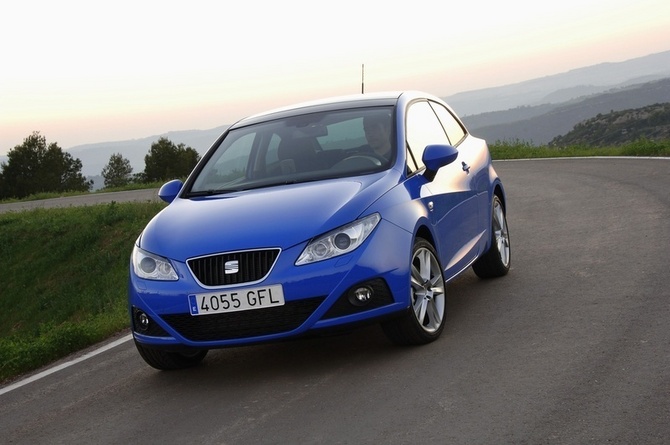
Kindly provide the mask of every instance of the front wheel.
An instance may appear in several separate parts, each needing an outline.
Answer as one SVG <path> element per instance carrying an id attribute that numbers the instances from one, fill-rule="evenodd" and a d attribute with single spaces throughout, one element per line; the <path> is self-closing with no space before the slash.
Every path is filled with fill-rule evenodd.
<path id="1" fill-rule="evenodd" d="M 382 328 L 389 339 L 396 344 L 405 345 L 417 345 L 429 343 L 437 339 L 443 330 L 446 304 L 445 285 L 442 269 L 433 246 L 422 238 L 417 238 L 414 244 L 410 270 L 410 308 L 400 317 L 383 323 Z"/>
<path id="2" fill-rule="evenodd" d="M 196 366 L 202 361 L 208 352 L 208 350 L 203 350 L 195 349 L 189 352 L 180 352 L 166 351 L 145 346 L 135 340 L 135 344 L 140 356 L 144 359 L 146 363 L 155 368 L 161 370 L 176 370 Z"/>
<path id="3" fill-rule="evenodd" d="M 506 218 L 505 210 L 498 196 L 494 195 L 492 207 L 491 230 L 491 244 L 489 250 L 473 264 L 473 269 L 477 276 L 481 278 L 488 278 L 499 277 L 507 274 L 510 268 L 511 253 L 509 233 Z"/>

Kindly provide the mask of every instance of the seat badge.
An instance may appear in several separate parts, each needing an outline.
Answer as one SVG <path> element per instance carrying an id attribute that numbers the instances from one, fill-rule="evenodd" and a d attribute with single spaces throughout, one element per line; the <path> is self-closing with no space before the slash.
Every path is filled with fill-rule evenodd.
<path id="1" fill-rule="evenodd" d="M 227 261 L 224 266 L 225 267 L 224 272 L 226 275 L 235 274 L 239 272 L 239 261 L 237 260 L 230 260 L 232 261 Z"/>

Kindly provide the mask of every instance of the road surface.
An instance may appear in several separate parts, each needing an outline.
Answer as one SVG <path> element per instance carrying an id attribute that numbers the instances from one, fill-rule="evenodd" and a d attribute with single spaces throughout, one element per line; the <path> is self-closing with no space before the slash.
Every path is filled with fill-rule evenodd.
<path id="1" fill-rule="evenodd" d="M 91 205 L 115 202 L 140 201 L 150 201 L 159 200 L 157 195 L 158 189 L 145 189 L 143 190 L 137 190 L 117 192 L 101 193 L 95 193 L 58 198 L 29 201 L 25 201 L 0 204 L 0 213 L 12 211 L 16 212 L 38 208 L 44 208 L 67 207 Z"/>
<path id="2" fill-rule="evenodd" d="M 480 281 L 471 270 L 449 284 L 446 328 L 440 340 L 422 347 L 394 347 L 375 326 L 346 335 L 210 352 L 201 367 L 179 372 L 159 372 L 144 364 L 130 341 L 123 341 L 106 351 L 0 394 L 0 442 L 13 444 L 138 443 L 263 444 L 668 444 L 670 433 L 670 160 L 620 159 L 611 158 L 498 162 L 494 164 L 506 187 L 509 201 L 508 218 L 512 240 L 512 268 L 508 277 Z"/>

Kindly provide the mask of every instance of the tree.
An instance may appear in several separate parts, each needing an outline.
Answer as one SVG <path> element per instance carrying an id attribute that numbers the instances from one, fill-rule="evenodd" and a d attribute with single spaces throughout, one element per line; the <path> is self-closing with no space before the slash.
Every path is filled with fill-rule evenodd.
<path id="1" fill-rule="evenodd" d="M 117 187 L 121 187 L 126 185 L 130 182 L 133 169 L 129 160 L 125 158 L 119 153 L 112 155 L 107 165 L 103 168 L 102 173 L 104 180 L 104 185 L 106 188 Z"/>
<path id="2" fill-rule="evenodd" d="M 82 165 L 81 160 L 65 152 L 55 143 L 47 144 L 45 136 L 40 136 L 39 132 L 34 132 L 31 136 L 27 137 L 21 145 L 17 145 L 9 151 L 7 163 L 1 163 L 0 182 L 3 186 L 0 190 L 0 198 L 23 198 L 37 193 L 48 192 L 83 191 L 89 191 L 92 185 L 92 181 L 88 181 L 81 173 Z"/>
<path id="3" fill-rule="evenodd" d="M 145 157 L 145 170 L 141 175 L 141 179 L 146 182 L 153 182 L 186 177 L 196 165 L 200 158 L 196 150 L 181 143 L 177 145 L 162 136 L 158 141 L 153 143 L 149 152 Z"/>

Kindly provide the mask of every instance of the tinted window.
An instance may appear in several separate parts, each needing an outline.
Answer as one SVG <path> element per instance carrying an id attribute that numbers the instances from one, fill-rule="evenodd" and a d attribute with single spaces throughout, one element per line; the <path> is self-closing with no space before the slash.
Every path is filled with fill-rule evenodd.
<path id="1" fill-rule="evenodd" d="M 256 124 L 231 130 L 217 148 L 212 152 L 191 183 L 189 193 L 202 193 L 236 191 L 269 186 L 378 172 L 389 168 L 396 155 L 392 107 L 374 107 L 308 114 Z"/>
<path id="2" fill-rule="evenodd" d="M 417 164 L 418 168 L 423 168 L 422 158 L 423 152 L 426 146 L 432 144 L 450 144 L 445 132 L 433 110 L 426 101 L 413 103 L 409 109 L 407 114 L 406 131 L 408 145 L 412 155 Z"/>
<path id="3" fill-rule="evenodd" d="M 208 170 L 206 175 L 200 175 L 195 183 L 195 188 L 200 189 L 206 183 L 222 183 L 234 181 L 244 177 L 247 169 L 248 155 L 251 152 L 255 136 L 254 134 L 242 134 L 230 141 L 230 145 L 228 149 L 219 153 L 210 160 Z"/>
<path id="4" fill-rule="evenodd" d="M 431 102 L 431 105 L 438 116 L 447 134 L 451 144 L 455 146 L 465 137 L 465 131 L 458 121 L 450 112 L 450 111 L 439 103 Z"/>

